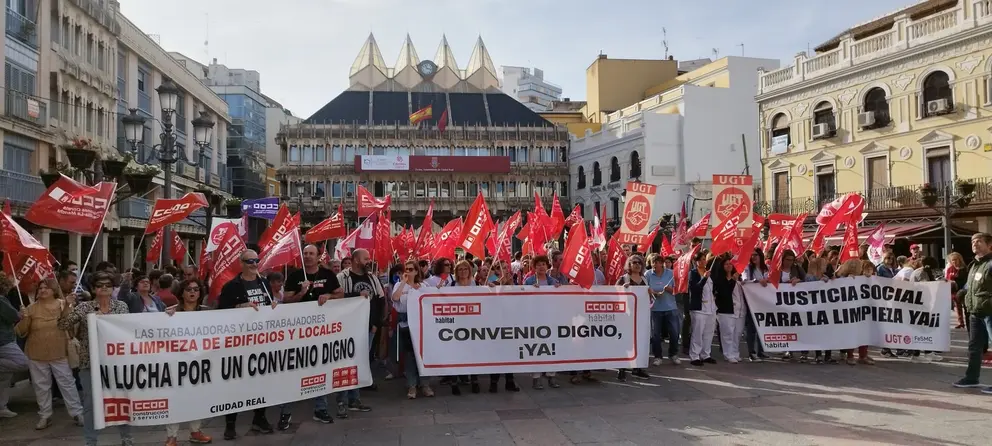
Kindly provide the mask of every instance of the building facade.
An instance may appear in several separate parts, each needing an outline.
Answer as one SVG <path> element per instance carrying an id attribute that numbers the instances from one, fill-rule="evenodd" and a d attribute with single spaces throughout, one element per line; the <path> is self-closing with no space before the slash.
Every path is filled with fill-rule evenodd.
<path id="1" fill-rule="evenodd" d="M 561 100 L 562 87 L 545 80 L 543 70 L 536 68 L 509 66 L 501 66 L 501 90 L 506 94 L 517 99 L 535 112 L 551 111 L 553 102 Z"/>
<path id="2" fill-rule="evenodd" d="M 555 126 L 498 89 L 495 68 L 480 38 L 465 69 L 458 68 L 446 40 L 442 40 L 434 60 L 419 60 L 408 36 L 395 67 L 386 67 L 373 36 L 369 37 L 351 69 L 351 86 L 302 123 L 283 127 L 277 138 L 282 145 L 284 163 L 277 169 L 285 201 L 304 207 L 304 225 L 320 221 L 343 204 L 348 225 L 357 225 L 355 195 L 358 184 L 365 187 L 377 197 L 392 196 L 392 218 L 395 228 L 419 226 L 430 203 L 434 201 L 434 222 L 437 230 L 449 220 L 463 216 L 479 192 L 485 196 L 494 218 L 504 219 L 521 209 L 532 209 L 536 191 L 549 207 L 554 193 L 562 195 L 562 206 L 568 206 L 568 134 L 564 126 Z M 417 126 L 410 126 L 409 114 L 428 106 L 433 108 L 433 117 Z M 445 114 L 448 127 L 441 133 L 437 122 Z"/>
<path id="3" fill-rule="evenodd" d="M 690 216 L 700 216 L 711 210 L 712 174 L 744 174 L 752 162 L 751 174 L 760 179 L 758 150 L 759 134 L 753 127 L 758 117 L 758 109 L 753 99 L 758 79 L 758 67 L 777 67 L 775 60 L 736 57 L 726 57 L 646 89 L 644 99 L 610 113 L 603 113 L 601 131 L 586 130 L 585 135 L 572 139 L 570 167 L 573 201 L 582 207 L 584 219 L 593 218 L 592 209 L 606 207 L 606 219 L 618 219 L 622 211 L 622 194 L 628 180 L 637 180 L 658 186 L 653 219 L 660 218 L 663 213 L 678 213 L 683 203 L 689 203 Z"/>
<path id="4" fill-rule="evenodd" d="M 0 170 L 0 191 L 12 200 L 14 215 L 20 217 L 45 189 L 38 175 L 66 162 L 65 153 L 57 147 L 78 138 L 87 138 L 103 158 L 132 150 L 124 140 L 121 119 L 131 107 L 148 120 L 138 157 L 152 162 L 150 152 L 162 130 L 160 109 L 155 88 L 169 78 L 183 91 L 174 118 L 180 148 L 197 167 L 175 166 L 173 197 L 192 190 L 209 188 L 222 198 L 225 186 L 216 161 L 224 155 L 228 120 L 225 103 L 174 61 L 155 42 L 120 14 L 117 1 L 101 2 L 82 0 L 26 0 L 7 3 L 5 51 L 5 108 L 0 120 L 3 126 L 3 164 Z M 154 199 L 163 195 L 160 187 L 145 195 L 124 197 L 109 212 L 91 262 L 113 260 L 121 267 L 133 265 L 141 257 L 142 235 Z M 94 239 L 24 223 L 61 261 L 70 260 L 81 263 Z M 214 142 L 198 161 L 196 145 L 192 141 L 192 119 L 203 109 L 215 121 Z M 193 219 L 173 226 L 187 242 L 203 239 L 204 210 Z M 155 182 L 164 185 L 161 173 Z M 84 180 L 84 174 L 75 174 L 77 180 Z"/>
<path id="5" fill-rule="evenodd" d="M 850 29 L 816 48 L 816 54 L 798 53 L 792 66 L 762 73 L 757 98 L 761 112 L 761 154 L 764 177 L 764 195 L 770 211 L 790 213 L 813 212 L 839 195 L 854 192 L 865 195 L 868 232 L 880 221 L 887 222 L 888 233 L 930 245 L 936 257 L 942 246 L 939 214 L 921 202 L 920 187 L 927 183 L 939 189 L 954 188 L 954 181 L 971 181 L 978 185 L 968 207 L 958 211 L 952 223 L 956 235 L 992 230 L 992 186 L 988 183 L 992 166 L 992 114 L 988 107 L 992 100 L 992 2 L 985 0 L 927 0 Z M 954 240 L 956 247 L 970 253 L 965 241 Z"/>

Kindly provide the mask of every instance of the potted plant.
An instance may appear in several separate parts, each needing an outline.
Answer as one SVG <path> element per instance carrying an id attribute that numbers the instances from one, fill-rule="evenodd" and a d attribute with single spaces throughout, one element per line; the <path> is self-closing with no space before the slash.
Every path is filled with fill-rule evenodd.
<path id="1" fill-rule="evenodd" d="M 115 181 L 119 180 L 123 175 L 125 169 L 132 159 L 131 155 L 129 154 L 122 156 L 112 152 L 111 154 L 105 155 L 101 161 L 103 174 L 105 177 Z"/>
<path id="2" fill-rule="evenodd" d="M 955 186 L 960 195 L 964 195 L 966 196 L 971 194 L 975 191 L 976 187 L 976 183 L 970 180 L 958 180 L 955 182 Z"/>
<path id="3" fill-rule="evenodd" d="M 123 172 L 124 178 L 133 194 L 141 194 L 147 192 L 150 188 L 154 177 L 160 173 L 161 169 L 158 166 L 137 164 L 132 162 L 126 166 Z"/>
<path id="4" fill-rule="evenodd" d="M 933 207 L 936 203 L 938 199 L 937 192 L 936 188 L 928 183 L 926 183 L 920 187 L 919 191 L 924 204 L 929 207 Z"/>
<path id="5" fill-rule="evenodd" d="M 41 179 L 46 188 L 49 187 L 57 181 L 63 174 L 70 177 L 76 173 L 77 170 L 65 163 L 57 163 L 53 168 L 51 167 L 46 170 L 44 169 L 39 172 Z"/>
<path id="6" fill-rule="evenodd" d="M 225 204 L 227 212 L 228 218 L 237 218 L 240 216 L 243 199 L 236 197 L 232 197 L 225 200 Z"/>
<path id="7" fill-rule="evenodd" d="M 70 144 L 65 144 L 60 146 L 63 150 L 71 166 L 76 169 L 83 170 L 89 169 L 97 157 L 97 151 L 90 139 L 82 138 L 73 138 Z"/>

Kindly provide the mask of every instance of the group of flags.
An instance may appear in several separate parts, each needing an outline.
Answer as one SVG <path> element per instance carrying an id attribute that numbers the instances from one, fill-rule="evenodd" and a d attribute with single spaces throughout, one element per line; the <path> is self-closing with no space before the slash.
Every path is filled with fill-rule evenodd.
<path id="1" fill-rule="evenodd" d="M 433 117 L 433 104 L 421 108 L 409 115 L 410 126 L 418 126 L 420 123 Z M 440 132 L 444 132 L 448 123 L 448 111 L 446 107 L 442 112 L 438 120 L 437 127 Z"/>

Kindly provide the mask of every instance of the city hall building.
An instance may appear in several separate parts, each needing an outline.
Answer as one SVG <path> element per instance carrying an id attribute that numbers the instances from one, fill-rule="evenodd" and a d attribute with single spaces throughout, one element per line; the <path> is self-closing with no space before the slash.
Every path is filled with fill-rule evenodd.
<path id="1" fill-rule="evenodd" d="M 568 208 L 568 134 L 565 127 L 552 124 L 516 100 L 500 91 L 496 69 L 480 37 L 465 68 L 458 67 L 447 41 L 443 39 L 433 60 L 420 60 L 408 35 L 395 66 L 387 67 L 373 36 L 369 36 L 350 70 L 350 87 L 300 124 L 284 126 L 276 137 L 281 146 L 282 163 L 277 175 L 285 202 L 303 209 L 304 226 L 315 224 L 343 205 L 349 227 L 357 225 L 356 190 L 360 184 L 377 197 L 391 196 L 393 229 L 420 225 L 430 202 L 434 201 L 434 221 L 436 231 L 449 220 L 465 214 L 480 191 L 486 198 L 494 218 L 505 219 L 519 209 L 532 209 L 535 191 L 550 209 L 553 193 L 560 194 L 563 208 Z M 409 116 L 430 106 L 432 116 L 413 126 Z"/>

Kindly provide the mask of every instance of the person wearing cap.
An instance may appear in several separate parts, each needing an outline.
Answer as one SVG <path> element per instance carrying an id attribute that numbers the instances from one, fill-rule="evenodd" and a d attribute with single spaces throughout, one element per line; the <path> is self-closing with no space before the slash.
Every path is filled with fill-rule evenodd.
<path id="1" fill-rule="evenodd" d="M 910 247 L 911 256 L 910 259 L 914 261 L 920 260 L 923 258 L 922 249 L 921 245 L 917 244 L 911 244 Z"/>

